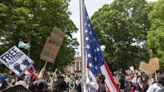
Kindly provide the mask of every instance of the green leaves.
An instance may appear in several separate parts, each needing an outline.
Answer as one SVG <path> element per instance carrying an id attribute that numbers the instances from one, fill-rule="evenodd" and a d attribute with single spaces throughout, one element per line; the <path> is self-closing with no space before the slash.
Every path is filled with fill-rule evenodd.
<path id="1" fill-rule="evenodd" d="M 123 69 L 127 68 L 131 65 L 133 65 L 138 68 L 138 64 L 140 61 L 148 58 L 148 54 L 145 45 L 147 30 L 149 29 L 150 25 L 150 23 L 148 19 L 148 14 L 151 8 L 149 7 L 148 3 L 144 0 L 114 0 L 114 2 L 109 5 L 104 5 L 99 11 L 95 13 L 92 17 L 93 26 L 97 34 L 101 44 L 105 44 L 106 46 L 105 52 L 110 54 L 106 56 L 108 63 L 117 66 L 113 69 L 123 68 Z"/>
<path id="2" fill-rule="evenodd" d="M 14 45 L 17 45 L 19 40 L 22 39 L 20 40 L 26 41 L 31 40 L 31 57 L 35 62 L 34 66 L 35 65 L 36 69 L 40 70 L 45 62 L 39 59 L 39 57 L 46 39 L 50 34 L 52 30 L 53 27 L 56 26 L 60 28 L 65 34 L 65 37 L 62 45 L 58 55 L 56 59 L 55 63 L 50 65 L 49 68 L 51 67 L 51 70 L 55 70 L 55 68 L 60 67 L 61 69 L 72 62 L 74 59 L 74 55 L 75 53 L 74 48 L 76 48 L 78 44 L 76 39 L 72 39 L 72 33 L 77 31 L 77 29 L 74 24 L 69 18 L 70 13 L 68 10 L 68 6 L 69 4 L 67 0 L 13 0 L 5 1 L 7 0 L 2 0 L 0 4 L 0 12 L 2 12 L 0 15 L 1 20 L 0 21 L 0 38 L 5 38 L 3 42 L 3 43 L 8 42 L 5 44 L 0 45 L 0 52 L 1 54 L 8 49 Z M 55 66 L 55 64 L 58 65 L 61 63 L 61 66 Z M 22 50 L 26 53 L 28 51 Z M 2 41 L 1 39 L 0 42 Z"/>
<path id="3" fill-rule="evenodd" d="M 148 37 L 147 35 L 148 41 L 147 39 L 147 44 L 149 47 L 151 51 L 150 50 L 150 54 L 151 56 L 155 55 L 158 56 L 161 66 L 162 69 L 160 70 L 164 69 L 164 0 L 158 0 L 157 2 L 153 4 L 153 9 L 149 14 L 149 19 L 151 22 L 151 27 L 149 31 L 148 32 Z"/>

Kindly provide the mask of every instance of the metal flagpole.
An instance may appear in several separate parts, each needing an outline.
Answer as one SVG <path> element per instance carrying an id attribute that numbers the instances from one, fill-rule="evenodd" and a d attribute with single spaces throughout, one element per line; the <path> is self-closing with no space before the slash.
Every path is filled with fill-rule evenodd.
<path id="1" fill-rule="evenodd" d="M 84 14 L 84 0 L 80 0 L 79 4 L 80 8 L 80 29 L 81 43 L 81 53 L 82 67 L 83 65 L 82 70 L 83 84 L 83 92 L 86 92 L 86 65 L 85 52 L 85 48 L 84 35 L 85 35 L 84 32 L 84 17 L 85 19 Z"/>

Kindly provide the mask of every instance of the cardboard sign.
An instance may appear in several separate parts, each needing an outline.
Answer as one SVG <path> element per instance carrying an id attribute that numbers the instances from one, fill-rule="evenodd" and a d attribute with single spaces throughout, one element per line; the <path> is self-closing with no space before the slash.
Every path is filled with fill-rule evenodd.
<path id="1" fill-rule="evenodd" d="M 52 33 L 51 32 L 51 37 L 53 37 L 57 35 L 58 36 L 61 38 L 64 38 L 64 32 L 62 32 L 59 28 L 55 27 L 54 26 Z"/>
<path id="2" fill-rule="evenodd" d="M 151 74 L 155 73 L 155 69 L 154 71 L 153 68 L 151 68 L 150 64 L 148 64 L 144 62 L 140 62 L 139 69 L 139 70 L 143 71 L 147 74 Z"/>
<path id="3" fill-rule="evenodd" d="M 30 67 L 33 63 L 33 61 L 25 54 L 19 49 L 15 46 L 14 46 L 11 48 L 6 52 L 2 55 L 0 57 L 0 61 L 7 67 L 14 72 L 17 76 L 21 76 L 25 71 L 26 69 Z"/>
<path id="4" fill-rule="evenodd" d="M 52 31 L 51 36 L 47 38 L 46 42 L 45 43 L 44 47 L 40 56 L 40 59 L 53 63 L 55 60 L 61 45 L 63 41 L 64 35 L 64 33 L 59 29 L 55 28 L 56 30 L 57 31 L 53 30 L 53 33 Z"/>
<path id="5" fill-rule="evenodd" d="M 149 61 L 150 67 L 152 67 L 154 71 L 155 70 L 159 70 L 159 63 L 158 58 L 154 57 L 156 58 L 151 58 Z"/>

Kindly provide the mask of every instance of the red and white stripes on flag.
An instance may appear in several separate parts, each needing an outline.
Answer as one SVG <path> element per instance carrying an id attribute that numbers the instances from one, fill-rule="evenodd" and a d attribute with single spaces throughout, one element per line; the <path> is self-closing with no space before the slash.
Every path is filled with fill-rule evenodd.
<path id="1" fill-rule="evenodd" d="M 100 69 L 102 72 L 102 73 L 105 77 L 105 81 L 106 85 L 105 83 L 106 87 L 106 91 L 109 92 L 120 92 L 120 91 L 116 84 L 114 80 L 111 72 L 106 62 L 105 64 L 100 67 Z M 93 81 L 96 82 L 96 77 L 88 68 L 88 73 L 87 77 L 88 79 L 92 78 Z M 98 89 L 98 83 L 96 86 L 96 89 Z"/>
<path id="2" fill-rule="evenodd" d="M 106 79 L 105 80 L 106 86 L 108 90 L 108 92 L 120 92 L 120 91 L 116 84 L 114 80 L 111 72 L 109 68 L 107 63 L 105 63 L 101 68 L 102 73 L 105 77 Z"/>
<path id="3" fill-rule="evenodd" d="M 88 73 L 89 74 L 88 76 L 92 78 L 92 80 L 96 82 L 96 76 L 100 74 L 103 74 L 105 76 L 105 80 L 106 88 L 107 92 L 120 92 L 120 91 L 117 86 L 114 80 L 111 72 L 109 68 L 107 63 L 106 63 L 104 58 L 103 55 L 103 54 L 100 48 L 100 45 L 96 36 L 96 34 L 93 29 L 92 25 L 88 16 L 86 9 L 85 10 L 85 35 L 84 33 L 85 44 L 86 54 L 85 52 L 86 57 Z"/>

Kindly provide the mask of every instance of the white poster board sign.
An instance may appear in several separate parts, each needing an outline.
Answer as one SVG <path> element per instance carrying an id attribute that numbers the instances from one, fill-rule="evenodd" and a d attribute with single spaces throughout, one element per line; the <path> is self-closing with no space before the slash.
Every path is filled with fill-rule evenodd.
<path id="1" fill-rule="evenodd" d="M 132 71 L 134 71 L 134 67 L 132 66 L 131 66 L 128 68 Z"/>
<path id="2" fill-rule="evenodd" d="M 6 52 L 0 56 L 0 61 L 7 67 L 14 72 L 17 76 L 21 76 L 25 71 L 26 69 L 30 67 L 33 63 L 33 61 L 25 54 L 19 49 L 15 46 L 14 46 L 11 48 Z"/>

